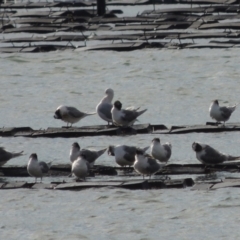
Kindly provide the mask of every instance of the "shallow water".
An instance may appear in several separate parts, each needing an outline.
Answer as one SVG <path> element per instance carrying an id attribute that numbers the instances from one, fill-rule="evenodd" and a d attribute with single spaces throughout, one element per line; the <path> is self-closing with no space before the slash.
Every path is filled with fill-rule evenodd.
<path id="1" fill-rule="evenodd" d="M 201 191 L 192 191 L 188 189 L 137 191 L 104 188 L 100 189 L 93 189 L 76 192 L 71 191 L 27 190 L 23 189 L 19 190 L 15 190 L 1 191 L 1 195 L 4 195 L 4 201 L 1 196 L 0 203 L 0 208 L 2 213 L 6 212 L 4 218 L 2 218 L 0 226 L 2 238 L 11 239 L 157 239 L 161 238 L 172 239 L 201 239 L 205 238 L 210 239 L 239 239 L 239 233 L 236 229 L 239 221 L 238 210 L 239 212 L 239 189 L 220 189 L 216 191 L 207 192 Z"/>
<path id="2" fill-rule="evenodd" d="M 208 109 L 211 101 L 216 98 L 220 100 L 220 104 L 233 104 L 239 102 L 239 49 L 219 49 L 167 50 L 146 49 L 141 51 L 125 52 L 85 52 L 71 51 L 31 54 L 1 54 L 0 61 L 1 86 L 0 91 L 0 106 L 2 113 L 0 117 L 1 127 L 29 126 L 35 129 L 51 127 L 60 127 L 66 124 L 53 118 L 54 111 L 61 104 L 74 106 L 83 111 L 92 112 L 103 96 L 106 88 L 111 87 L 115 92 L 115 99 L 122 101 L 124 108 L 131 105 L 149 109 L 139 119 L 139 123 L 161 123 L 168 126 L 186 124 L 204 124 L 210 120 Z M 25 189 L 0 191 L 0 208 L 2 215 L 0 229 L 2 239 L 148 239 L 156 239 L 160 238 L 171 239 L 238 239 L 239 205 L 239 189 L 235 188 L 221 189 L 209 192 L 186 189 L 137 191 L 103 188 L 74 192 L 69 191 L 29 190 Z M 110 137 L 106 136 L 75 138 L 68 139 L 62 138 L 49 139 L 45 138 L 32 139 L 28 138 L 0 138 L 0 144 L 9 150 L 19 151 L 24 150 L 26 155 L 12 160 L 5 165 L 26 165 L 30 154 L 36 152 L 41 160 L 57 163 L 65 163 L 69 161 L 69 151 L 72 143 L 77 140 L 82 147 L 101 149 L 111 144 L 124 144 L 142 146 L 148 146 L 153 138 L 159 135 L 150 134 L 121 137 Z M 174 135 L 160 135 L 162 141 L 171 141 L 173 148 L 173 152 L 170 163 L 198 163 L 190 146 L 194 140 L 206 143 L 228 154 L 239 155 L 240 132 Z M 96 115 L 81 120 L 76 126 L 104 124 Z M 99 158 L 98 163 L 115 166 L 114 159 L 105 154 Z M 232 115 L 230 122 L 239 122 L 240 112 L 238 108 Z M 45 178 L 43 182 L 50 182 L 50 178 Z M 25 180 L 34 181 L 30 177 Z"/>

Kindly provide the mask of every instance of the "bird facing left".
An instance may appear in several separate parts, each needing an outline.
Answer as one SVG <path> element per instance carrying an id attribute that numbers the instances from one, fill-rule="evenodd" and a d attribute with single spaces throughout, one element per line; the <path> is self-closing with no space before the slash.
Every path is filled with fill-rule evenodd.
<path id="1" fill-rule="evenodd" d="M 23 155 L 23 151 L 17 153 L 11 152 L 6 151 L 4 148 L 5 147 L 0 147 L 0 167 L 2 166 L 8 161 L 13 158 L 18 157 Z"/>
<path id="2" fill-rule="evenodd" d="M 54 116 L 55 119 L 59 119 L 65 122 L 67 122 L 67 128 L 69 123 L 71 128 L 72 126 L 72 124 L 76 123 L 85 117 L 88 116 L 96 114 L 96 112 L 90 113 L 85 113 L 80 111 L 76 108 L 75 107 L 71 107 L 60 105 L 56 110 Z"/>
<path id="3" fill-rule="evenodd" d="M 38 158 L 36 153 L 32 153 L 29 158 L 28 164 L 27 166 L 27 170 L 30 176 L 35 177 L 35 182 L 37 182 L 37 178 L 41 178 L 41 182 L 42 182 L 42 178 L 44 174 L 48 173 L 49 170 L 51 166 L 51 163 L 46 164 L 48 163 L 41 161 L 42 162 L 38 162 Z"/>

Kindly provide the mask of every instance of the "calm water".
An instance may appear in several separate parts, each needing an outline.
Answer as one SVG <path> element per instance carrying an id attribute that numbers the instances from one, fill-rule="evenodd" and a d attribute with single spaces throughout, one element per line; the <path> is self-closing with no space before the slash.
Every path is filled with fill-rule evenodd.
<path id="1" fill-rule="evenodd" d="M 199 50 L 149 50 L 119 53 L 115 52 L 84 52 L 72 51 L 31 54 L 1 54 L 0 59 L 1 86 L 0 91 L 0 106 L 2 113 L 0 117 L 1 127 L 29 126 L 35 129 L 51 127 L 60 127 L 66 124 L 53 118 L 54 111 L 61 104 L 74 106 L 83 111 L 92 112 L 102 97 L 106 88 L 111 87 L 115 92 L 115 98 L 123 102 L 124 107 L 131 105 L 149 109 L 139 119 L 140 123 L 162 123 L 168 126 L 184 124 L 203 124 L 207 121 L 211 121 L 208 111 L 211 100 L 218 98 L 222 104 L 233 104 L 239 102 L 240 49 L 216 50 L 205 49 Z M 2 239 L 166 239 L 238 239 L 240 190 L 236 188 L 222 189 L 215 191 L 191 191 L 191 189 L 169 190 L 134 191 L 105 188 L 101 189 L 92 189 L 78 192 L 37 190 L 16 190 L 0 191 L 0 209 L 1 213 L 0 232 Z M 82 147 L 100 149 L 112 144 L 130 144 L 147 147 L 156 135 L 150 134 L 124 137 L 87 137 L 75 139 L 57 139 L 1 138 L 0 145 L 10 150 L 20 151 L 24 149 L 25 156 L 11 160 L 7 165 L 26 165 L 30 154 L 36 152 L 41 160 L 63 163 L 68 162 L 68 156 L 71 144 L 77 140 Z M 197 163 L 191 147 L 192 141 L 201 141 L 230 154 L 239 154 L 240 133 L 170 135 L 161 135 L 162 141 L 170 141 L 174 147 L 170 163 Z M 104 124 L 96 115 L 81 120 L 76 126 Z M 114 160 L 105 154 L 98 161 L 102 164 L 115 166 Z M 231 118 L 230 122 L 239 122 L 240 110 L 236 109 Z M 44 182 L 51 181 L 45 177 Z M 34 180 L 27 177 L 28 182 Z"/>

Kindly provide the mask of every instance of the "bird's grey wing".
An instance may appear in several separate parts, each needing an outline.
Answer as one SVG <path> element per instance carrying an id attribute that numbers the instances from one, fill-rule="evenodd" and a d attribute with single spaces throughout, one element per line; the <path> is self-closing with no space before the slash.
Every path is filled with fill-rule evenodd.
<path id="1" fill-rule="evenodd" d="M 143 148 L 139 148 L 144 152 L 146 152 L 149 148 L 150 146 Z"/>
<path id="2" fill-rule="evenodd" d="M 125 145 L 124 144 L 123 149 L 126 153 L 124 155 L 124 159 L 125 159 L 130 162 L 134 162 L 135 160 L 136 147 L 131 146 L 127 146 Z"/>
<path id="3" fill-rule="evenodd" d="M 131 122 L 136 119 L 139 115 L 138 112 L 134 111 L 127 110 L 123 110 L 121 111 L 125 114 L 121 117 L 123 121 Z"/>
<path id="4" fill-rule="evenodd" d="M 205 163 L 212 164 L 218 164 L 224 162 L 226 160 L 226 156 L 209 146 L 207 145 L 205 148 L 205 155 L 202 155 L 201 158 Z"/>
<path id="5" fill-rule="evenodd" d="M 226 119 L 228 119 L 231 115 L 232 111 L 226 107 L 224 106 L 222 107 L 220 107 L 221 115 Z"/>
<path id="6" fill-rule="evenodd" d="M 88 173 L 90 170 L 91 166 L 89 162 L 87 161 L 85 161 L 88 169 Z"/>
<path id="7" fill-rule="evenodd" d="M 12 153 L 8 152 L 4 150 L 5 151 L 0 151 L 0 162 L 5 162 L 11 159 L 12 157 Z"/>
<path id="8" fill-rule="evenodd" d="M 98 155 L 96 151 L 92 151 L 87 149 L 82 149 L 79 154 L 83 154 L 85 155 L 85 159 L 90 163 L 94 162 L 98 157 Z"/>
<path id="9" fill-rule="evenodd" d="M 81 118 L 85 116 L 86 114 L 73 107 L 67 107 L 68 111 L 69 114 L 73 117 L 77 118 Z"/>
<path id="10" fill-rule="evenodd" d="M 163 146 L 164 148 L 167 153 L 166 158 L 170 158 L 171 154 L 171 149 L 169 145 L 165 144 L 163 144 Z"/>
<path id="11" fill-rule="evenodd" d="M 146 160 L 148 161 L 148 165 L 147 170 L 150 172 L 155 172 L 159 170 L 160 169 L 160 165 L 155 159 L 149 158 Z"/>
<path id="12" fill-rule="evenodd" d="M 112 120 L 112 117 L 111 110 L 113 106 L 112 104 L 108 103 L 103 103 L 105 104 L 101 104 L 98 109 L 107 119 Z"/>
<path id="13" fill-rule="evenodd" d="M 103 149 L 98 151 L 97 152 L 98 157 L 99 157 L 104 153 L 106 153 L 104 152 L 108 149 L 106 148 Z"/>
<path id="14" fill-rule="evenodd" d="M 47 163 L 42 161 L 40 162 L 39 163 L 40 168 L 41 166 L 42 173 L 48 173 L 49 169 L 49 167 Z"/>
<path id="15" fill-rule="evenodd" d="M 0 147 L 0 153 L 5 153 L 6 151 L 4 147 Z"/>

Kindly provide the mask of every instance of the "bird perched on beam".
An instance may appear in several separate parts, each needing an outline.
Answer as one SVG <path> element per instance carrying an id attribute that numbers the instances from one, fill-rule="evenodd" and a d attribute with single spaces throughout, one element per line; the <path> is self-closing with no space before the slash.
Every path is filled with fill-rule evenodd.
<path id="1" fill-rule="evenodd" d="M 27 166 L 27 170 L 30 176 L 35 177 L 35 182 L 37 182 L 37 178 L 41 178 L 41 182 L 42 182 L 42 178 L 44 174 L 48 173 L 49 170 L 51 166 L 51 163 L 48 163 L 48 164 L 45 162 L 44 161 L 38 162 L 38 158 L 36 153 L 32 153 L 29 158 L 29 161 Z"/>
<path id="2" fill-rule="evenodd" d="M 149 178 L 151 178 L 151 174 L 152 175 L 158 172 L 162 167 L 162 166 L 157 160 L 144 155 L 144 153 L 142 150 L 138 149 L 137 148 L 136 152 L 134 165 L 133 166 L 135 170 L 136 171 L 141 174 L 143 175 L 143 179 L 144 177 L 144 175 L 149 175 Z"/>
<path id="3" fill-rule="evenodd" d="M 72 164 L 72 170 L 71 168 L 72 173 L 76 176 L 79 181 L 80 177 L 81 179 L 85 180 L 87 175 L 89 174 L 90 166 L 89 162 L 86 159 L 86 157 L 84 153 L 81 153 L 78 157 Z"/>
<path id="4" fill-rule="evenodd" d="M 223 121 L 225 126 L 225 122 L 228 121 L 232 113 L 235 111 L 236 107 L 238 104 L 233 105 L 235 106 L 219 106 L 219 104 L 218 100 L 214 100 L 211 104 L 209 108 L 210 116 L 211 118 L 216 120 L 218 122 L 216 123 L 221 122 Z"/>
<path id="5" fill-rule="evenodd" d="M 160 161 L 160 162 L 167 163 L 171 156 L 172 150 L 172 146 L 171 144 L 167 142 L 168 143 L 162 144 L 160 143 L 160 139 L 158 138 L 154 138 L 150 147 L 150 153 L 152 157 Z"/>
<path id="6" fill-rule="evenodd" d="M 202 163 L 206 165 L 214 165 L 222 163 L 226 161 L 229 161 L 240 160 L 240 156 L 235 156 L 227 155 L 216 150 L 210 146 L 206 144 L 202 144 L 197 142 L 195 142 L 192 144 L 192 148 L 196 153 L 196 158 Z"/>
<path id="7" fill-rule="evenodd" d="M 114 95 L 114 91 L 110 88 L 109 88 L 105 90 L 105 92 L 106 96 L 100 101 L 96 108 L 97 113 L 99 117 L 103 119 L 103 120 L 108 122 L 108 126 L 111 121 L 112 124 L 112 119 L 111 110 L 113 106 L 112 102 Z"/>
<path id="8" fill-rule="evenodd" d="M 18 157 L 23 155 L 23 151 L 17 153 L 11 152 L 6 151 L 4 147 L 0 147 L 0 167 L 2 166 L 8 161 L 13 158 Z"/>
<path id="9" fill-rule="evenodd" d="M 132 126 L 135 121 L 137 121 L 137 117 L 138 117 L 142 114 L 148 110 L 146 109 L 145 109 L 141 111 L 126 109 L 122 109 L 122 103 L 119 101 L 115 101 L 113 107 L 111 111 L 112 115 L 113 123 L 118 126 L 123 127 L 125 127 Z"/>
<path id="10" fill-rule="evenodd" d="M 76 142 L 74 142 L 70 150 L 70 160 L 72 163 L 82 154 L 84 154 L 85 158 L 89 163 L 92 168 L 94 164 L 97 159 L 98 158 L 105 152 L 107 148 L 105 148 L 101 150 L 98 151 L 86 149 L 80 149 L 80 147 L 78 143 Z"/>
<path id="11" fill-rule="evenodd" d="M 67 122 L 67 128 L 69 123 L 70 125 L 71 123 L 70 127 L 72 127 L 72 124 L 76 123 L 85 117 L 88 116 L 96 114 L 95 112 L 93 113 L 85 113 L 80 111 L 76 108 L 75 107 L 71 107 L 60 105 L 56 110 L 54 116 L 55 119 L 59 119 L 65 122 Z"/>
<path id="12" fill-rule="evenodd" d="M 107 148 L 107 151 L 108 155 L 113 156 L 115 156 L 115 160 L 117 164 L 123 167 L 126 166 L 131 166 L 134 164 L 137 147 L 134 146 L 120 145 L 115 146 L 111 145 Z M 146 148 L 140 149 L 145 153 L 149 147 L 144 147 Z"/>

